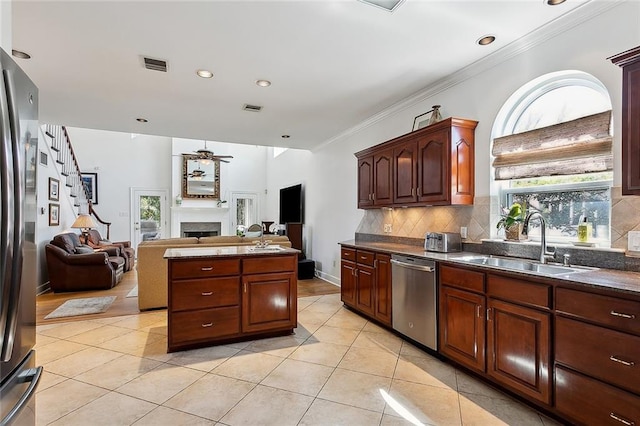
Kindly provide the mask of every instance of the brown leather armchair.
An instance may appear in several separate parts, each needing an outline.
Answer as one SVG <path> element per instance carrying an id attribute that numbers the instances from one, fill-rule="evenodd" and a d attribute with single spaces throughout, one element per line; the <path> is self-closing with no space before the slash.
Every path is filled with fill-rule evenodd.
<path id="1" fill-rule="evenodd" d="M 74 233 L 63 233 L 55 236 L 51 243 L 45 246 L 46 255 L 50 286 L 53 292 L 81 291 L 112 288 L 121 280 L 124 268 L 124 260 L 119 255 L 119 249 L 113 248 L 101 251 L 95 251 L 91 247 L 80 244 L 79 236 Z"/>
<path id="2" fill-rule="evenodd" d="M 93 228 L 88 231 L 88 236 L 86 244 L 97 250 L 104 249 L 110 247 L 117 247 L 120 251 L 120 255 L 125 261 L 124 271 L 127 272 L 131 270 L 135 265 L 135 249 L 131 247 L 130 241 L 110 242 L 112 241 L 103 239 L 99 232 Z"/>

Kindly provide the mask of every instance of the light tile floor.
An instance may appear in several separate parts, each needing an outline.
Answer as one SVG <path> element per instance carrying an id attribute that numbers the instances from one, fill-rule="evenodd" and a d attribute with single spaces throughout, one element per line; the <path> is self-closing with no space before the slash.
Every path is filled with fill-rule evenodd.
<path id="1" fill-rule="evenodd" d="M 299 298 L 299 325 L 295 335 L 166 354 L 166 310 L 129 316 L 37 326 L 37 362 L 46 368 L 36 396 L 37 425 L 48 425 L 304 425 L 550 425 L 556 423 L 513 399 L 444 363 L 343 307 L 338 294 Z"/>

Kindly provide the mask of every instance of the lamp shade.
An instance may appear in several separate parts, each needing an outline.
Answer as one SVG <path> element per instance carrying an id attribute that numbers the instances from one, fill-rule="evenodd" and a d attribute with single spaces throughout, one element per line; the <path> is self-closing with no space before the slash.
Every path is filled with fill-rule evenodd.
<path id="1" fill-rule="evenodd" d="M 72 228 L 88 229 L 95 228 L 98 226 L 96 224 L 93 220 L 88 214 L 80 214 L 75 221 L 71 227 Z"/>

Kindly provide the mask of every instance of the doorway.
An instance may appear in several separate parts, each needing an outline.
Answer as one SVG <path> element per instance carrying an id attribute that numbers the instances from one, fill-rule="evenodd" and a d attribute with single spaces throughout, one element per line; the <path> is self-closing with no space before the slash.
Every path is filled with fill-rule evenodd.
<path id="1" fill-rule="evenodd" d="M 131 226 L 132 244 L 136 251 L 139 243 L 144 241 L 160 239 L 165 237 L 165 230 L 167 227 L 167 215 L 166 211 L 167 207 L 168 191 L 165 189 L 149 189 L 131 188 Z"/>
<path id="2" fill-rule="evenodd" d="M 253 224 L 258 223 L 259 213 L 259 200 L 258 193 L 253 192 L 231 191 L 230 231 L 234 232 L 240 224 L 246 228 Z"/>

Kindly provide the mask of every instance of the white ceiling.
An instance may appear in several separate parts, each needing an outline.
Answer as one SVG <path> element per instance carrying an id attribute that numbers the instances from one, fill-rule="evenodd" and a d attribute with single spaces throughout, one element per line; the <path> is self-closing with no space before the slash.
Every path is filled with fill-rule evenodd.
<path id="1" fill-rule="evenodd" d="M 570 0 L 556 7 L 547 6 L 543 0 L 464 1 L 406 0 L 392 13 L 355 0 L 225 1 L 49 1 L 13 0 L 13 48 L 30 53 L 31 60 L 17 60 L 40 89 L 40 122 L 78 127 L 238 143 L 311 149 L 345 132 L 378 113 L 568 13 L 574 8 L 586 6 L 587 0 Z M 142 56 L 168 60 L 168 73 L 146 70 L 142 64 Z M 495 34 L 498 40 L 491 46 L 480 47 L 474 42 L 485 34 Z M 203 67 L 215 73 L 213 79 L 202 79 L 194 73 Z M 264 106 L 260 113 L 242 111 L 244 103 Z M 269 79 L 273 84 L 266 89 L 255 85 L 257 79 Z M 148 124 L 137 123 L 136 117 L 148 118 Z"/>

